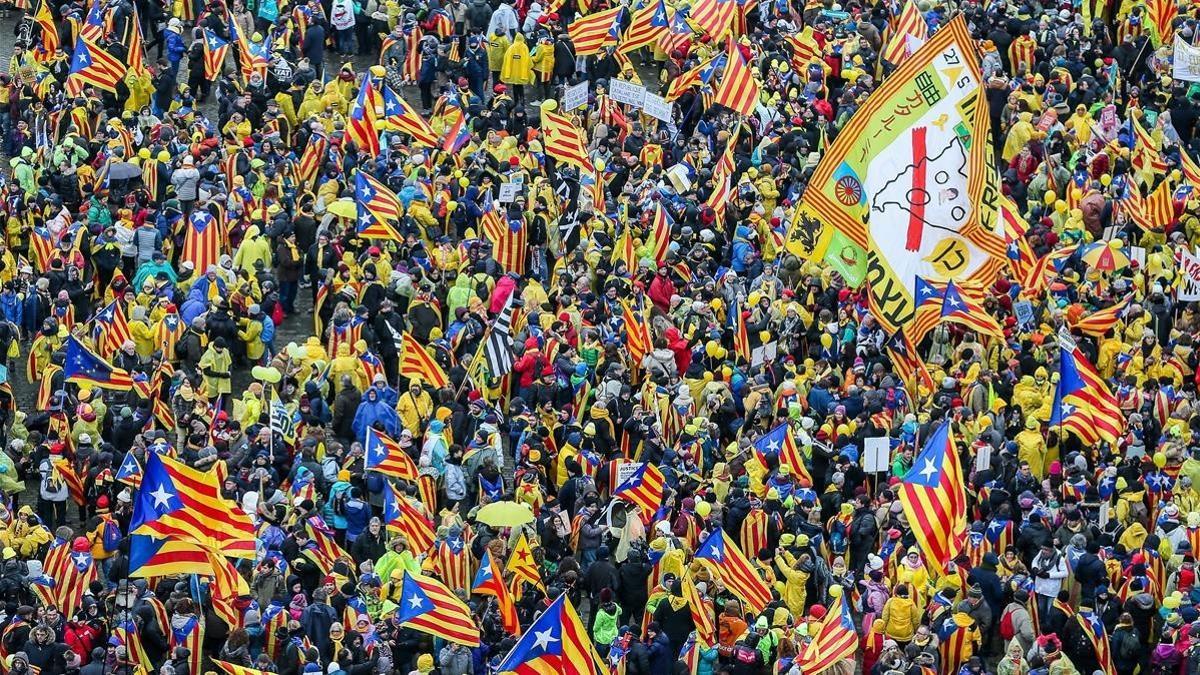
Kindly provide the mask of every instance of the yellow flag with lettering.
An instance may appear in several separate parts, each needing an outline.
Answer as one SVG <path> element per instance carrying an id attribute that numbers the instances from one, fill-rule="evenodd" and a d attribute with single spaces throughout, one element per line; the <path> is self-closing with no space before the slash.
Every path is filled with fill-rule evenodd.
<path id="1" fill-rule="evenodd" d="M 788 250 L 804 259 L 824 261 L 854 285 L 869 284 L 871 311 L 887 331 L 894 332 L 911 319 L 915 308 L 913 298 L 916 278 L 958 282 L 994 277 L 1005 260 L 1005 239 L 997 234 L 998 177 L 990 166 L 992 151 L 988 114 L 978 56 L 964 21 L 959 17 L 951 21 L 896 70 L 845 125 L 819 163 L 789 227 Z"/>

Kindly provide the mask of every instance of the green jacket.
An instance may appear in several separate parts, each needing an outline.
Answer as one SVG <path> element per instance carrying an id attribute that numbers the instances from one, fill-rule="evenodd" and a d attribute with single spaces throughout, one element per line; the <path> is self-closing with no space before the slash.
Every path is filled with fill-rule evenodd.
<path id="1" fill-rule="evenodd" d="M 605 605 L 601 605 L 597 612 L 593 628 L 593 639 L 597 645 L 609 645 L 617 638 L 621 608 L 616 603 L 611 603 L 611 613 L 605 609 Z"/>

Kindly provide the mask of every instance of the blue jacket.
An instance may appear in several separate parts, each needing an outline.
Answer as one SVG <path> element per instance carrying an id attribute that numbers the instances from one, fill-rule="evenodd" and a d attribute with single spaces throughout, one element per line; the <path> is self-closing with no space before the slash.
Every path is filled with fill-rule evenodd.
<path id="1" fill-rule="evenodd" d="M 392 437 L 398 437 L 402 425 L 398 414 L 394 408 L 382 400 L 374 388 L 369 388 L 364 394 L 352 424 L 353 431 L 359 441 L 364 441 L 367 428 L 379 423 L 385 433 Z"/>
<path id="2" fill-rule="evenodd" d="M 173 31 L 166 31 L 166 49 L 169 62 L 174 66 L 178 66 L 187 50 L 181 36 Z"/>
<path id="3" fill-rule="evenodd" d="M 348 542 L 353 542 L 365 530 L 372 516 L 370 504 L 363 500 L 355 498 L 348 498 L 344 504 L 344 519 L 346 523 L 346 538 Z"/>

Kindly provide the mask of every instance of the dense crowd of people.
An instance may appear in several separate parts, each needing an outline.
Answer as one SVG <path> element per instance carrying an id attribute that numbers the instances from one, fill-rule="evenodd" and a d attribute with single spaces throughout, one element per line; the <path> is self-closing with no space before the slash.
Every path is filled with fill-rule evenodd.
<path id="1" fill-rule="evenodd" d="M 7 162 L 0 250 L 2 489 L 0 656 L 15 675 L 254 673 L 476 675 L 513 669 L 507 656 L 552 640 L 526 631 L 564 593 L 605 669 L 628 675 L 814 673 L 815 644 L 848 611 L 855 646 L 819 667 L 845 674 L 1199 673 L 1200 420 L 1195 407 L 1200 321 L 1187 261 L 1200 238 L 1200 198 L 1194 196 L 1200 86 L 1174 76 L 1172 34 L 1189 45 L 1200 30 L 1194 5 L 1135 0 L 1112 3 L 684 1 L 632 4 L 596 37 L 579 28 L 614 0 L 311 0 L 23 1 L 8 9 L 18 40 L 0 84 L 0 125 Z M 992 333 L 948 319 L 913 341 L 919 367 L 902 367 L 864 286 L 835 266 L 787 247 L 798 203 L 838 134 L 914 49 L 952 21 L 964 21 L 977 46 L 999 185 L 1015 223 L 998 276 L 964 290 L 998 328 Z M 966 488 L 966 532 L 948 564 L 931 560 L 901 496 L 929 439 L 946 423 Z M 1063 423 L 1062 356 L 1076 346 L 1119 405 L 1119 434 L 1097 443 Z M 469 611 L 480 637 L 460 641 L 403 617 L 402 598 L 414 578 L 443 583 Z M 696 555 L 714 533 L 734 544 L 771 597 L 759 607 L 728 568 Z M 215 486 L 193 537 L 148 514 L 206 480 Z M 713 100 L 718 82 L 742 61 L 762 89 L 748 116 Z M 548 121 L 566 116 L 588 157 L 565 161 Z M 664 102 L 669 112 L 627 104 L 630 86 Z M 369 454 L 384 446 L 402 468 L 389 473 Z M 476 579 L 494 569 L 511 598 Z M 1032 263 L 1046 292 L 1023 293 Z M 1157 228 L 1138 209 L 1163 204 Z M 497 522 L 487 506 L 515 506 Z M 734 8 L 715 25 L 702 14 Z M 180 494 L 159 493 L 169 474 Z"/>

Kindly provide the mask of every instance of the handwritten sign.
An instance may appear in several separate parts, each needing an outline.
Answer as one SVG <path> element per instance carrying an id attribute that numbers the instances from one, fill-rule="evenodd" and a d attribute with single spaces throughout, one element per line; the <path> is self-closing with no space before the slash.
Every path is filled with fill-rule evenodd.
<path id="1" fill-rule="evenodd" d="M 672 104 L 664 98 L 654 94 L 646 92 L 644 96 L 644 104 L 643 109 L 646 114 L 666 123 L 672 121 Z"/>
<path id="2" fill-rule="evenodd" d="M 588 82 L 584 81 L 572 86 L 566 88 L 561 103 L 561 108 L 565 111 L 571 111 L 586 105 L 588 98 Z"/>
<path id="3" fill-rule="evenodd" d="M 1189 301 L 1200 300 L 1200 257 L 1185 249 L 1180 249 L 1176 254 L 1177 267 L 1180 273 L 1180 282 L 1176 298 L 1180 301 Z"/>
<path id="4" fill-rule="evenodd" d="M 618 79 L 612 79 L 610 82 L 610 95 L 615 101 L 637 107 L 642 107 L 647 92 L 645 88 L 634 83 Z"/>
<path id="5" fill-rule="evenodd" d="M 1200 83 L 1200 47 L 1193 46 L 1177 34 L 1175 40 L 1172 61 L 1174 79 Z"/>

